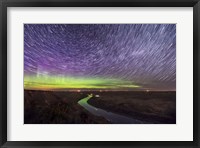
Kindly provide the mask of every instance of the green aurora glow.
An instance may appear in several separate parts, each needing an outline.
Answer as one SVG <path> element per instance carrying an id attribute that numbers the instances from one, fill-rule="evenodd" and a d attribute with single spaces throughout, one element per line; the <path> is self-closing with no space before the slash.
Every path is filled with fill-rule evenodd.
<path id="1" fill-rule="evenodd" d="M 127 81 L 116 79 L 111 79 L 97 78 L 77 77 L 72 77 L 66 76 L 68 77 L 60 76 L 56 76 L 43 75 L 39 76 L 25 76 L 24 79 L 24 88 L 27 89 L 41 89 L 45 90 L 64 89 L 129 89 L 140 88 L 141 86 L 131 83 L 133 82 Z"/>

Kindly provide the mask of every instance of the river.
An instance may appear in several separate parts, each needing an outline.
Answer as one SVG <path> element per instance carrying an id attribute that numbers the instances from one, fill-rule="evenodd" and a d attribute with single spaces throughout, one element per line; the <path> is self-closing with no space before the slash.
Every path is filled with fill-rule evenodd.
<path id="1" fill-rule="evenodd" d="M 117 124 L 139 124 L 143 123 L 143 122 L 132 118 L 121 115 L 114 113 L 98 108 L 95 107 L 89 104 L 88 105 L 88 100 L 92 98 L 94 96 L 92 94 L 88 95 L 88 96 L 84 98 L 79 101 L 78 100 L 78 104 L 85 108 L 87 110 L 91 113 L 96 116 L 99 116 L 103 117 L 109 121 L 109 122 Z"/>

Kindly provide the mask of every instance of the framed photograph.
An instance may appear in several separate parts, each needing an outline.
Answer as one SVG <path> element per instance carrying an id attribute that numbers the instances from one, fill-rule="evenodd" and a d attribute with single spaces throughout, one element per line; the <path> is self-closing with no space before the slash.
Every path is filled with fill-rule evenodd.
<path id="1" fill-rule="evenodd" d="M 1 61 L 0 118 L 0 144 L 2 148 L 17 147 L 114 147 L 184 147 L 192 148 L 200 146 L 199 135 L 199 77 L 199 37 L 200 33 L 199 28 L 200 4 L 198 0 L 165 0 L 161 1 L 155 0 L 110 0 L 106 1 L 102 0 L 97 1 L 87 0 L 83 1 L 79 0 L 30 0 L 26 1 L 20 0 L 1 1 L 1 50 L 0 57 Z"/>

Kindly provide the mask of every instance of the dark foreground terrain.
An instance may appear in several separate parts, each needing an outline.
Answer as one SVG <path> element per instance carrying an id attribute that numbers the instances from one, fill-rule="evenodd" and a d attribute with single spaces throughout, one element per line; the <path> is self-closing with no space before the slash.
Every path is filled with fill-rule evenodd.
<path id="1" fill-rule="evenodd" d="M 109 123 L 104 118 L 96 116 L 93 115 L 86 110 L 77 103 L 80 99 L 85 97 L 88 95 L 83 93 L 73 92 L 45 91 L 25 90 L 24 93 L 24 123 L 27 124 L 82 124 L 89 123 L 93 124 L 100 123 Z"/>
<path id="2" fill-rule="evenodd" d="M 129 91 L 125 92 L 105 92 L 97 93 L 101 96 L 99 98 L 89 99 L 88 103 L 99 108 L 100 108 L 123 115 L 125 115 L 139 120 L 144 121 L 147 123 L 156 123 L 171 124 L 175 124 L 176 122 L 176 92 L 134 92 Z"/>
<path id="3" fill-rule="evenodd" d="M 89 99 L 88 103 L 98 109 L 98 108 L 114 113 L 125 116 L 142 121 L 145 123 L 157 123 L 172 124 L 176 123 L 176 92 L 93 92 L 85 92 L 53 91 L 46 91 L 28 90 L 24 90 L 24 123 L 27 124 L 107 124 L 112 122 L 107 121 L 104 117 L 94 115 L 90 112 L 77 103 L 78 101 L 88 96 L 88 94 L 93 94 L 93 98 Z"/>

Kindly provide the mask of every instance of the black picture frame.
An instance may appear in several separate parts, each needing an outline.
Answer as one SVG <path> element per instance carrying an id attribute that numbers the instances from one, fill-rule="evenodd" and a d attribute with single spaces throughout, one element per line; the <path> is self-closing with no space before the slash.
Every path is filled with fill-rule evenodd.
<path id="1" fill-rule="evenodd" d="M 0 145 L 2 148 L 17 147 L 15 148 L 28 147 L 139 147 L 143 148 L 148 147 L 158 147 L 173 148 L 178 147 L 191 148 L 200 147 L 200 130 L 199 126 L 200 120 L 200 115 L 199 86 L 199 78 L 200 70 L 199 66 L 200 58 L 200 19 L 200 4 L 199 0 L 94 0 L 31 0 L 1 0 L 0 5 L 0 36 L 0 44 L 1 48 L 0 53 L 0 92 Z M 107 142 L 103 141 L 87 141 L 83 142 L 79 141 L 68 141 L 64 142 L 62 141 L 58 142 L 52 141 L 7 141 L 7 8 L 9 7 L 193 7 L 193 71 L 193 110 L 193 141 L 138 141 L 124 142 L 120 141 L 116 142 L 108 141 Z"/>

